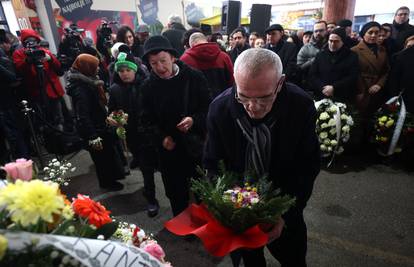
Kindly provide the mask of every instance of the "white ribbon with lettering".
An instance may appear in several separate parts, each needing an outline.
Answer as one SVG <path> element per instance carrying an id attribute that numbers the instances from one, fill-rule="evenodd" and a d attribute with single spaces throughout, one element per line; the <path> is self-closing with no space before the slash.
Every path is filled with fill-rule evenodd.
<path id="1" fill-rule="evenodd" d="M 388 105 L 397 101 L 400 100 L 401 107 L 400 110 L 396 124 L 392 137 L 389 148 L 386 155 L 384 156 L 389 156 L 393 154 L 394 154 L 395 150 L 396 147 L 400 137 L 405 120 L 406 116 L 406 109 L 405 104 L 401 95 L 399 96 L 395 96 L 390 99 L 385 103 Z"/>
<path id="2" fill-rule="evenodd" d="M 129 267 L 133 266 L 160 267 L 164 266 L 158 260 L 140 248 L 129 246 L 125 244 L 114 241 L 110 241 L 75 237 L 62 236 L 46 234 L 35 234 L 27 232 L 20 232 L 0 231 L 8 240 L 8 249 L 15 250 L 20 250 L 25 248 L 27 244 L 31 244 L 35 239 L 36 248 L 40 248 L 49 245 L 68 254 L 86 266 L 91 267 Z"/>

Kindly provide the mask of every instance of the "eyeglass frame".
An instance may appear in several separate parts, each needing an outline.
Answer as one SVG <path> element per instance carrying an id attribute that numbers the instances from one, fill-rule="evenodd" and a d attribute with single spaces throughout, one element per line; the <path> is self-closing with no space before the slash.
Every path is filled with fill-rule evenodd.
<path id="1" fill-rule="evenodd" d="M 250 103 L 248 102 L 253 102 L 261 106 L 264 106 L 268 104 L 275 99 L 275 98 L 280 91 L 285 81 L 285 74 L 282 74 L 281 78 L 279 80 L 275 89 L 272 93 L 265 96 L 252 98 L 246 97 L 244 96 L 242 97 L 248 99 L 246 100 L 242 100 L 239 95 L 237 91 L 237 87 L 235 84 L 235 100 L 239 103 L 243 105 L 246 105 Z"/>

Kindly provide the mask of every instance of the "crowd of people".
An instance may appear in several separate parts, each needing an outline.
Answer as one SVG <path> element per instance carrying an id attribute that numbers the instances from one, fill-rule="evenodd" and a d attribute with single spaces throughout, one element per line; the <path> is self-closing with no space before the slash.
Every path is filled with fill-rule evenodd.
<path id="1" fill-rule="evenodd" d="M 161 35 L 150 36 L 147 25 L 140 25 L 136 31 L 124 25 L 113 35 L 106 24 L 98 28 L 96 46 L 90 38 L 84 38 L 75 24 L 67 29 L 56 56 L 41 44 L 41 37 L 33 30 L 22 30 L 19 41 L 11 33 L 2 32 L 0 40 L 0 123 L 3 140 L 7 140 L 9 157 L 14 158 L 30 158 L 32 149 L 25 128 L 21 124 L 20 100 L 26 99 L 43 120 L 57 131 L 76 132 L 82 139 L 94 163 L 99 185 L 104 190 L 117 191 L 125 187 L 119 181 L 129 174 L 131 168 L 140 168 L 144 179 L 144 194 L 148 202 L 147 211 L 150 217 L 157 215 L 159 207 L 155 194 L 154 173 L 160 171 L 174 217 L 186 209 L 190 201 L 189 179 L 198 176 L 196 165 L 203 165 L 211 176 L 217 173 L 219 162 L 223 161 L 227 169 L 239 173 L 253 171 L 259 175 L 266 175 L 285 193 L 296 197 L 297 203 L 270 232 L 269 251 L 285 266 L 306 266 L 306 227 L 303 217 L 303 210 L 311 194 L 314 180 L 320 169 L 319 143 L 315 133 L 316 113 L 313 100 L 329 98 L 355 108 L 361 118 L 361 127 L 365 129 L 361 143 L 365 143 L 369 137 L 370 117 L 391 96 L 403 94 L 408 112 L 414 112 L 414 81 L 411 77 L 414 67 L 414 26 L 409 24 L 409 8 L 401 7 L 396 11 L 393 23 L 380 24 L 374 21 L 366 23 L 357 36 L 352 34 L 352 22 L 346 19 L 336 22 L 316 21 L 312 31 L 286 33 L 282 25 L 274 24 L 265 29 L 265 37 L 255 32 L 248 34 L 244 28 L 237 28 L 228 37 L 227 43 L 220 33 L 207 35 L 197 28 L 186 30 L 179 16 L 170 15 L 168 25 Z M 117 123 L 108 116 L 112 112 L 121 110 L 128 114 L 126 129 L 126 142 L 133 159 L 129 163 L 115 132 Z M 235 267 L 242 258 L 246 266 L 266 266 L 262 249 L 241 251 L 231 254 Z M 69 95 L 72 109 L 68 108 L 64 98 L 65 94 Z M 44 128 L 43 121 L 35 120 L 36 129 Z M 64 87 L 59 79 L 64 76 Z"/>

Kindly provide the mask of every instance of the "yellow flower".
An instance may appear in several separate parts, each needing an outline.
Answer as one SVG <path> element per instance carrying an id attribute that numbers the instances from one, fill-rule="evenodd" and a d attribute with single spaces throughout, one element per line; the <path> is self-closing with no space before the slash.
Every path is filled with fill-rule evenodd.
<path id="1" fill-rule="evenodd" d="M 386 142 L 388 141 L 388 138 L 386 137 L 380 137 L 380 141 L 385 143 Z"/>
<path id="2" fill-rule="evenodd" d="M 384 122 L 380 121 L 379 124 L 380 126 L 384 126 Z"/>
<path id="3" fill-rule="evenodd" d="M 388 129 L 389 128 L 394 124 L 394 120 L 392 119 L 391 119 L 387 121 L 385 125 Z"/>
<path id="4" fill-rule="evenodd" d="M 24 182 L 17 179 L 16 185 L 20 190 L 14 194 L 16 197 L 13 202 L 8 204 L 6 209 L 12 213 L 11 219 L 13 222 L 18 223 L 25 227 L 31 224 L 36 224 L 40 218 L 48 223 L 52 223 L 54 214 L 60 215 L 65 206 L 63 197 L 59 191 L 58 184 L 54 183 L 48 183 L 38 180 L 33 180 L 29 182 Z"/>
<path id="5" fill-rule="evenodd" d="M 0 206 L 7 206 L 15 202 L 15 200 L 19 197 L 21 190 L 22 187 L 24 183 L 20 180 L 17 180 L 16 183 L 9 183 L 7 186 L 0 189 Z"/>
<path id="6" fill-rule="evenodd" d="M 5 254 L 8 246 L 8 242 L 7 238 L 4 237 L 6 236 L 0 235 L 0 261 L 1 261 Z"/>
<path id="7" fill-rule="evenodd" d="M 389 119 L 388 118 L 387 116 L 383 116 L 379 118 L 378 121 L 381 122 L 385 122 Z"/>
<path id="8" fill-rule="evenodd" d="M 62 215 L 66 220 L 71 219 L 73 218 L 74 214 L 74 212 L 71 206 L 69 205 L 65 205 L 65 206 L 62 211 Z"/>

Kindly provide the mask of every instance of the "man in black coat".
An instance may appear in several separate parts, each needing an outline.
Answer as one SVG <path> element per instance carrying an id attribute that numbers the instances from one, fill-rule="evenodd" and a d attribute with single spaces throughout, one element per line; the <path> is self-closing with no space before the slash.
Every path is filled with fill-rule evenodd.
<path id="1" fill-rule="evenodd" d="M 414 114 L 414 81 L 413 77 L 414 61 L 414 45 L 396 54 L 395 53 L 394 62 L 391 69 L 390 76 L 390 81 L 391 93 L 393 96 L 397 95 L 403 91 L 403 98 L 406 105 L 407 111 Z"/>
<path id="2" fill-rule="evenodd" d="M 229 53 L 229 55 L 233 63 L 235 62 L 239 54 L 248 49 L 252 47 L 247 43 L 247 35 L 246 31 L 243 28 L 239 27 L 232 31 L 231 35 L 230 35 L 234 43 L 234 47 Z"/>
<path id="3" fill-rule="evenodd" d="M 318 99 L 325 98 L 331 98 L 336 101 L 349 103 L 354 97 L 356 93 L 356 84 L 359 72 L 358 56 L 343 44 L 347 34 L 343 28 L 338 28 L 333 30 L 328 39 L 328 47 L 320 52 L 317 56 L 310 70 L 309 81 L 315 95 Z"/>
<path id="4" fill-rule="evenodd" d="M 180 17 L 176 15 L 172 15 L 169 17 L 169 21 L 167 26 L 169 30 L 167 30 L 161 34 L 168 39 L 172 46 L 178 53 L 178 57 L 180 57 L 184 52 L 185 51 L 184 46 L 182 42 L 183 37 L 186 30 L 182 23 L 182 21 Z"/>
<path id="5" fill-rule="evenodd" d="M 306 266 L 307 234 L 303 215 L 303 211 L 312 192 L 314 181 L 320 170 L 320 155 L 318 139 L 315 132 L 316 112 L 312 99 L 300 88 L 292 84 L 284 82 L 286 78 L 282 74 L 282 65 L 278 56 L 266 49 L 255 48 L 245 51 L 240 55 L 235 64 L 235 86 L 226 90 L 211 103 L 207 119 L 207 126 L 208 136 L 205 148 L 204 165 L 210 174 L 214 175 L 218 171 L 218 162 L 223 161 L 227 170 L 241 174 L 254 172 L 259 176 L 266 175 L 276 188 L 280 188 L 282 193 L 296 197 L 296 205 L 289 210 L 268 234 L 270 241 L 267 246 L 274 257 L 278 259 L 283 266 Z M 262 248 L 253 250 L 240 250 L 245 266 L 266 266 Z M 238 259 L 234 252 L 232 256 L 233 262 Z"/>
<path id="6" fill-rule="evenodd" d="M 143 103 L 144 111 L 143 120 L 148 128 L 154 129 L 158 137 L 158 145 L 160 160 L 160 169 L 166 194 L 170 201 L 173 215 L 176 216 L 188 207 L 189 199 L 189 179 L 196 176 L 196 165 L 200 165 L 202 148 L 206 133 L 205 120 L 210 100 L 206 81 L 203 74 L 180 61 L 176 60 L 177 53 L 166 38 L 159 36 L 152 36 L 145 42 L 143 59 L 152 67 L 150 76 L 143 86 Z"/>
<path id="7" fill-rule="evenodd" d="M 279 56 L 283 66 L 284 73 L 288 80 L 292 80 L 296 73 L 297 51 L 296 46 L 292 43 L 287 42 L 283 39 L 284 31 L 283 27 L 279 24 L 273 24 L 266 29 L 265 32 L 267 36 L 268 43 L 266 46 L 266 48 L 274 52 Z"/>
<path id="8" fill-rule="evenodd" d="M 395 14 L 394 19 L 392 26 L 392 35 L 390 36 L 396 40 L 397 44 L 399 50 L 403 49 L 404 42 L 405 38 L 404 37 L 406 32 L 414 29 L 413 25 L 409 24 L 410 10 L 408 7 L 404 6 L 399 8 L 398 8 Z"/>

